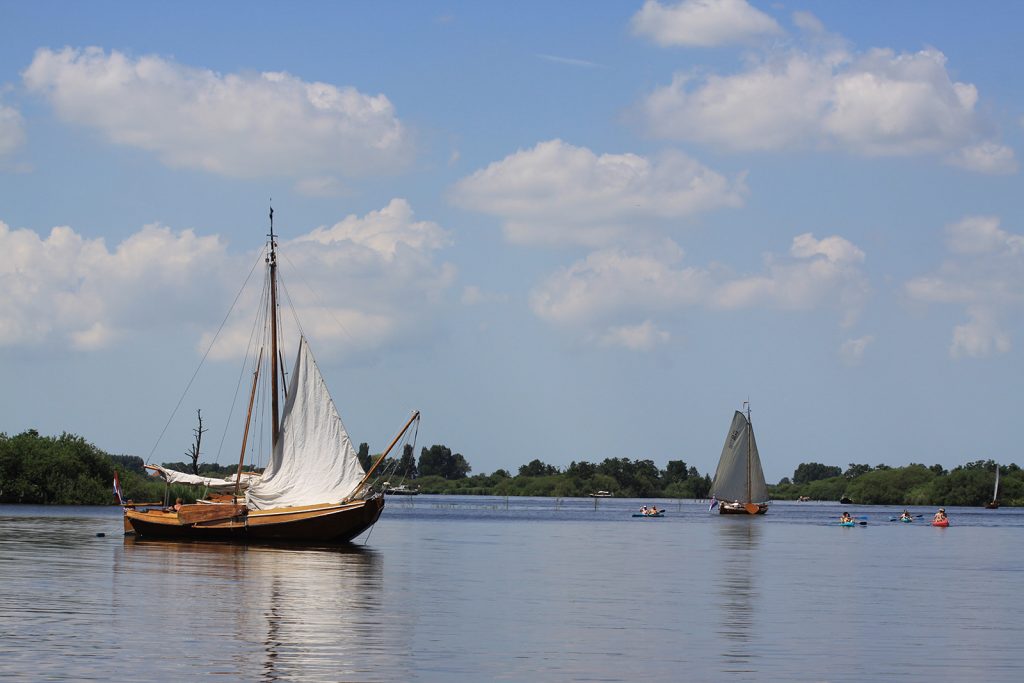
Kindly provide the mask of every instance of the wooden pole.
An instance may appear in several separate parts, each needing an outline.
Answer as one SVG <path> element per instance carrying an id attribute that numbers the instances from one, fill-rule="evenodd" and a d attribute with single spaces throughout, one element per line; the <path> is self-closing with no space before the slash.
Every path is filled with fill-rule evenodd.
<path id="1" fill-rule="evenodd" d="M 240 479 L 243 467 L 249 429 L 256 390 L 259 371 L 262 359 L 263 348 L 261 348 L 256 366 L 253 375 L 253 379 L 245 426 L 244 430 L 240 456 L 236 477 L 236 481 L 234 495 L 237 499 L 240 491 Z"/>
<path id="2" fill-rule="evenodd" d="M 354 490 L 354 494 L 360 492 L 366 483 L 380 464 L 406 432 L 416 419 L 420 417 L 420 411 L 413 411 L 412 415 L 408 421 L 394 438 L 385 451 L 380 455 L 367 472 Z"/>

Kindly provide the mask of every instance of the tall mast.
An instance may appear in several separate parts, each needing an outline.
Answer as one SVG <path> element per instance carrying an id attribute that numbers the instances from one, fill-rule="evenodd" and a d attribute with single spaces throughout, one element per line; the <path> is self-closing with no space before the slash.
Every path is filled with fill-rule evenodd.
<path id="1" fill-rule="evenodd" d="M 747 430 L 747 434 L 746 483 L 747 503 L 752 502 L 751 481 L 752 427 L 750 416 L 750 405 L 749 400 L 744 402 L 746 406 Z"/>
<path id="2" fill-rule="evenodd" d="M 270 275 L 270 309 L 271 331 L 271 354 L 272 430 L 272 449 L 276 448 L 279 437 L 279 396 L 278 373 L 278 343 L 277 320 L 276 245 L 273 227 L 273 210 L 272 205 L 269 213 L 270 223 L 270 231 L 269 235 L 270 249 L 267 259 Z"/>

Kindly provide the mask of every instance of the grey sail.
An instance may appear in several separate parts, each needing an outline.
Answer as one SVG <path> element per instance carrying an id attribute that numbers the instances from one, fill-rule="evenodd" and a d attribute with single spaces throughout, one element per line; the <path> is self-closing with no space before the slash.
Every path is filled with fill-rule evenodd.
<path id="1" fill-rule="evenodd" d="M 756 503 L 768 501 L 767 489 L 753 431 L 743 413 L 736 411 L 725 440 L 710 493 L 719 500 L 746 503 Z"/>

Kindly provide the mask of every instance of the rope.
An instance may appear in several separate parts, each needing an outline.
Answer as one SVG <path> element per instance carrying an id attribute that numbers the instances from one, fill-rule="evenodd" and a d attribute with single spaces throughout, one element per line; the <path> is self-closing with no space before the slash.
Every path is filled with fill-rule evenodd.
<path id="1" fill-rule="evenodd" d="M 205 352 L 200 362 L 186 386 L 183 392 L 149 454 L 146 460 L 151 460 L 157 448 L 175 416 L 190 388 L 212 349 L 243 292 L 257 266 L 263 258 L 263 252 L 261 251 L 257 260 L 253 265 L 242 286 L 239 290 L 232 304 Z"/>

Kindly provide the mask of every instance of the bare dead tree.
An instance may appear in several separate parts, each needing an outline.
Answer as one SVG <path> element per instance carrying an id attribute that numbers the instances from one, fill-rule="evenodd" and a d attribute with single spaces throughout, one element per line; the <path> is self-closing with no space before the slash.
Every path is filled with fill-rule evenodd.
<path id="1" fill-rule="evenodd" d="M 198 461 L 199 459 L 202 435 L 209 430 L 203 429 L 202 424 L 201 409 L 197 409 L 198 427 L 194 430 L 195 442 L 186 453 L 192 460 L 191 467 L 194 475 L 199 475 Z"/>

